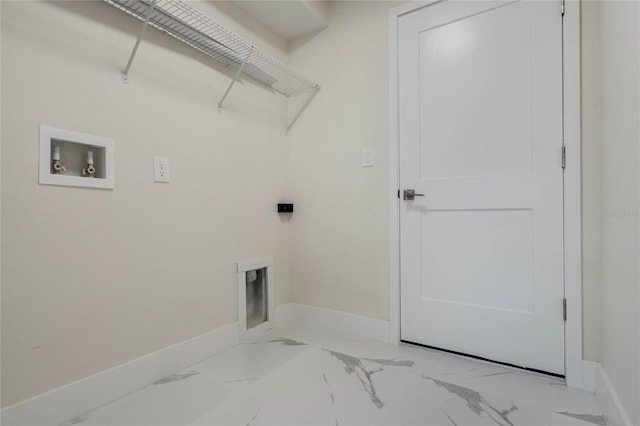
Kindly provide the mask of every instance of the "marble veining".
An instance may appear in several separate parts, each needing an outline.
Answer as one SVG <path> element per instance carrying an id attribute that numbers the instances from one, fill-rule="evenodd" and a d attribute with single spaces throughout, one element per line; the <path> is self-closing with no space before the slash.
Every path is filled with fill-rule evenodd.
<path id="1" fill-rule="evenodd" d="M 598 425 L 602 426 L 606 426 L 606 422 L 603 415 L 598 415 L 586 414 L 566 412 L 560 412 L 556 411 L 556 413 L 574 418 L 580 420 Z"/>
<path id="2" fill-rule="evenodd" d="M 513 372 L 509 371 L 505 371 L 503 372 L 499 372 L 487 374 L 476 376 L 473 378 L 488 377 L 489 377 L 501 375 L 513 374 Z"/>
<path id="3" fill-rule="evenodd" d="M 354 375 L 361 384 L 363 389 L 368 395 L 374 405 L 378 408 L 382 408 L 385 404 L 380 398 L 372 379 L 374 374 L 384 371 L 384 366 L 403 367 L 413 367 L 414 361 L 399 361 L 386 359 L 360 358 L 342 353 L 337 352 L 327 349 L 322 349 L 344 364 L 344 369 L 348 375 Z M 381 366 L 376 369 L 367 369 L 363 363 L 364 360 Z M 326 383 L 326 374 L 323 374 Z"/>
<path id="4" fill-rule="evenodd" d="M 285 346 L 307 346 L 307 344 L 302 342 L 299 342 L 295 340 L 286 338 L 275 338 L 277 339 L 272 339 L 268 341 L 274 343 L 279 343 Z"/>
<path id="5" fill-rule="evenodd" d="M 494 416 L 496 415 L 504 422 L 511 426 L 515 426 L 508 417 L 512 412 L 519 409 L 516 405 L 512 405 L 509 409 L 501 410 L 494 407 L 478 392 L 468 388 L 431 378 L 423 375 L 422 377 L 432 381 L 439 387 L 443 388 L 466 401 L 467 406 L 476 414 L 481 415 L 484 411 L 497 425 L 504 425 Z"/>
<path id="6" fill-rule="evenodd" d="M 270 330 L 257 341 L 244 342 L 119 398 L 112 402 L 69 420 L 59 426 L 175 426 L 182 425 L 231 426 L 251 426 L 374 425 L 381 426 L 422 425 L 426 426 L 461 425 L 495 426 L 544 425 L 549 426 L 588 425 L 607 426 L 594 394 L 568 388 L 555 379 L 433 351 L 403 345 L 397 346 L 363 340 L 342 332 L 314 326 L 289 323 Z"/>
<path id="7" fill-rule="evenodd" d="M 331 403 L 332 408 L 336 409 L 335 408 L 335 397 L 331 389 L 331 387 L 327 378 L 326 372 L 324 369 L 322 372 L 323 379 L 327 387 L 327 391 L 329 395 Z M 338 417 L 334 418 L 334 425 L 337 426 L 339 425 L 339 423 L 337 418 Z"/>
<path id="8" fill-rule="evenodd" d="M 249 377 L 251 378 L 247 378 L 235 379 L 225 380 L 224 383 L 240 383 L 253 382 L 260 379 L 260 377 Z"/>
<path id="9" fill-rule="evenodd" d="M 368 361 L 385 366 L 404 367 L 412 367 L 414 364 L 414 362 L 405 360 L 404 361 L 400 361 L 384 359 L 383 359 L 362 358 L 362 360 Z"/>
<path id="10" fill-rule="evenodd" d="M 377 373 L 383 371 L 383 367 L 373 370 L 367 370 L 362 363 L 361 359 L 348 355 L 329 350 L 325 350 L 344 364 L 345 371 L 350 375 L 354 374 L 363 386 L 363 390 L 368 393 L 371 400 L 377 408 L 382 408 L 384 404 L 377 395 L 376 389 L 371 378 L 372 375 Z"/>
<path id="11" fill-rule="evenodd" d="M 330 398 L 332 406 L 336 405 L 335 404 L 335 397 L 331 390 L 326 374 L 326 371 L 323 371 L 322 376 L 323 374 L 323 379 L 327 387 L 327 388 Z"/>
<path id="12" fill-rule="evenodd" d="M 80 424 L 85 422 L 89 419 L 87 415 L 81 415 L 76 417 L 75 417 L 66 422 L 59 425 L 60 426 L 70 426 Z"/>
<path id="13" fill-rule="evenodd" d="M 253 416 L 245 425 L 246 426 L 250 426 L 257 417 L 261 410 L 261 407 L 257 409 L 257 410 Z"/>
<path id="14" fill-rule="evenodd" d="M 284 346 L 308 346 L 307 343 L 297 341 L 293 339 L 281 337 L 277 337 L 269 340 L 248 341 L 241 343 L 244 345 L 261 345 L 265 343 L 278 343 Z"/>
<path id="15" fill-rule="evenodd" d="M 191 371 L 189 372 L 177 374 L 172 374 L 165 377 L 153 383 L 153 385 L 161 385 L 174 382 L 179 381 L 185 380 L 192 376 L 202 374 L 199 372 L 195 371 Z"/>
<path id="16" fill-rule="evenodd" d="M 443 414 L 446 416 L 453 426 L 458 426 L 457 424 L 446 411 L 442 409 Z"/>

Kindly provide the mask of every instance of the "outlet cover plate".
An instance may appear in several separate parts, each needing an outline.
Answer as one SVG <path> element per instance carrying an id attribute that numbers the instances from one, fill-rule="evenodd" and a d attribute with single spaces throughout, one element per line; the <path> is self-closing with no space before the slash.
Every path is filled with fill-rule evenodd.
<path id="1" fill-rule="evenodd" d="M 170 181 L 169 168 L 169 159 L 162 157 L 154 157 L 154 181 L 157 182 L 167 183 Z"/>
<path id="2" fill-rule="evenodd" d="M 362 153 L 361 166 L 364 167 L 372 167 L 374 164 L 374 148 L 372 147 L 365 147 L 363 148 L 362 149 Z"/>

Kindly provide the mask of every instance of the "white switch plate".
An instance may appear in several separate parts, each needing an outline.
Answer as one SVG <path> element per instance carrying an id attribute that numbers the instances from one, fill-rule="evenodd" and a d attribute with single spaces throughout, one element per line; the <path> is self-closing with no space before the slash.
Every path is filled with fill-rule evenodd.
<path id="1" fill-rule="evenodd" d="M 372 167 L 374 164 L 374 148 L 372 147 L 365 147 L 363 148 L 362 149 L 362 167 Z"/>
<path id="2" fill-rule="evenodd" d="M 170 181 L 169 168 L 169 161 L 167 158 L 159 157 L 154 157 L 154 182 L 164 182 L 166 183 Z"/>

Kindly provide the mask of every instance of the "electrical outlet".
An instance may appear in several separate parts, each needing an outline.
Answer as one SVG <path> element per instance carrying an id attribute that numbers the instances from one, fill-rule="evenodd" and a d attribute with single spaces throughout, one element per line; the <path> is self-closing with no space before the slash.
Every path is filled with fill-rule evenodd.
<path id="1" fill-rule="evenodd" d="M 154 182 L 161 182 L 168 183 L 170 175 L 169 174 L 169 161 L 167 158 L 159 157 L 154 157 Z"/>

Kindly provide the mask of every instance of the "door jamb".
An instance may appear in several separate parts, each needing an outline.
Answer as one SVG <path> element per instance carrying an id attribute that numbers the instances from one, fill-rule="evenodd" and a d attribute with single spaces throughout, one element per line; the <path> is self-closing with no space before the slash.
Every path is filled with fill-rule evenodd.
<path id="1" fill-rule="evenodd" d="M 563 21 L 563 87 L 564 143 L 566 147 L 567 163 L 564 174 L 564 264 L 565 296 L 568 307 L 565 325 L 565 372 L 567 385 L 578 388 L 588 388 L 589 380 L 584 379 L 582 348 L 582 284 L 581 219 L 581 187 L 580 64 L 580 7 L 579 0 L 566 0 Z M 389 169 L 389 261 L 389 317 L 390 321 L 389 340 L 391 344 L 400 344 L 400 240 L 399 201 L 398 194 L 399 187 L 398 68 L 398 20 L 401 16 L 438 2 L 438 0 L 414 1 L 392 9 L 389 13 Z"/>

